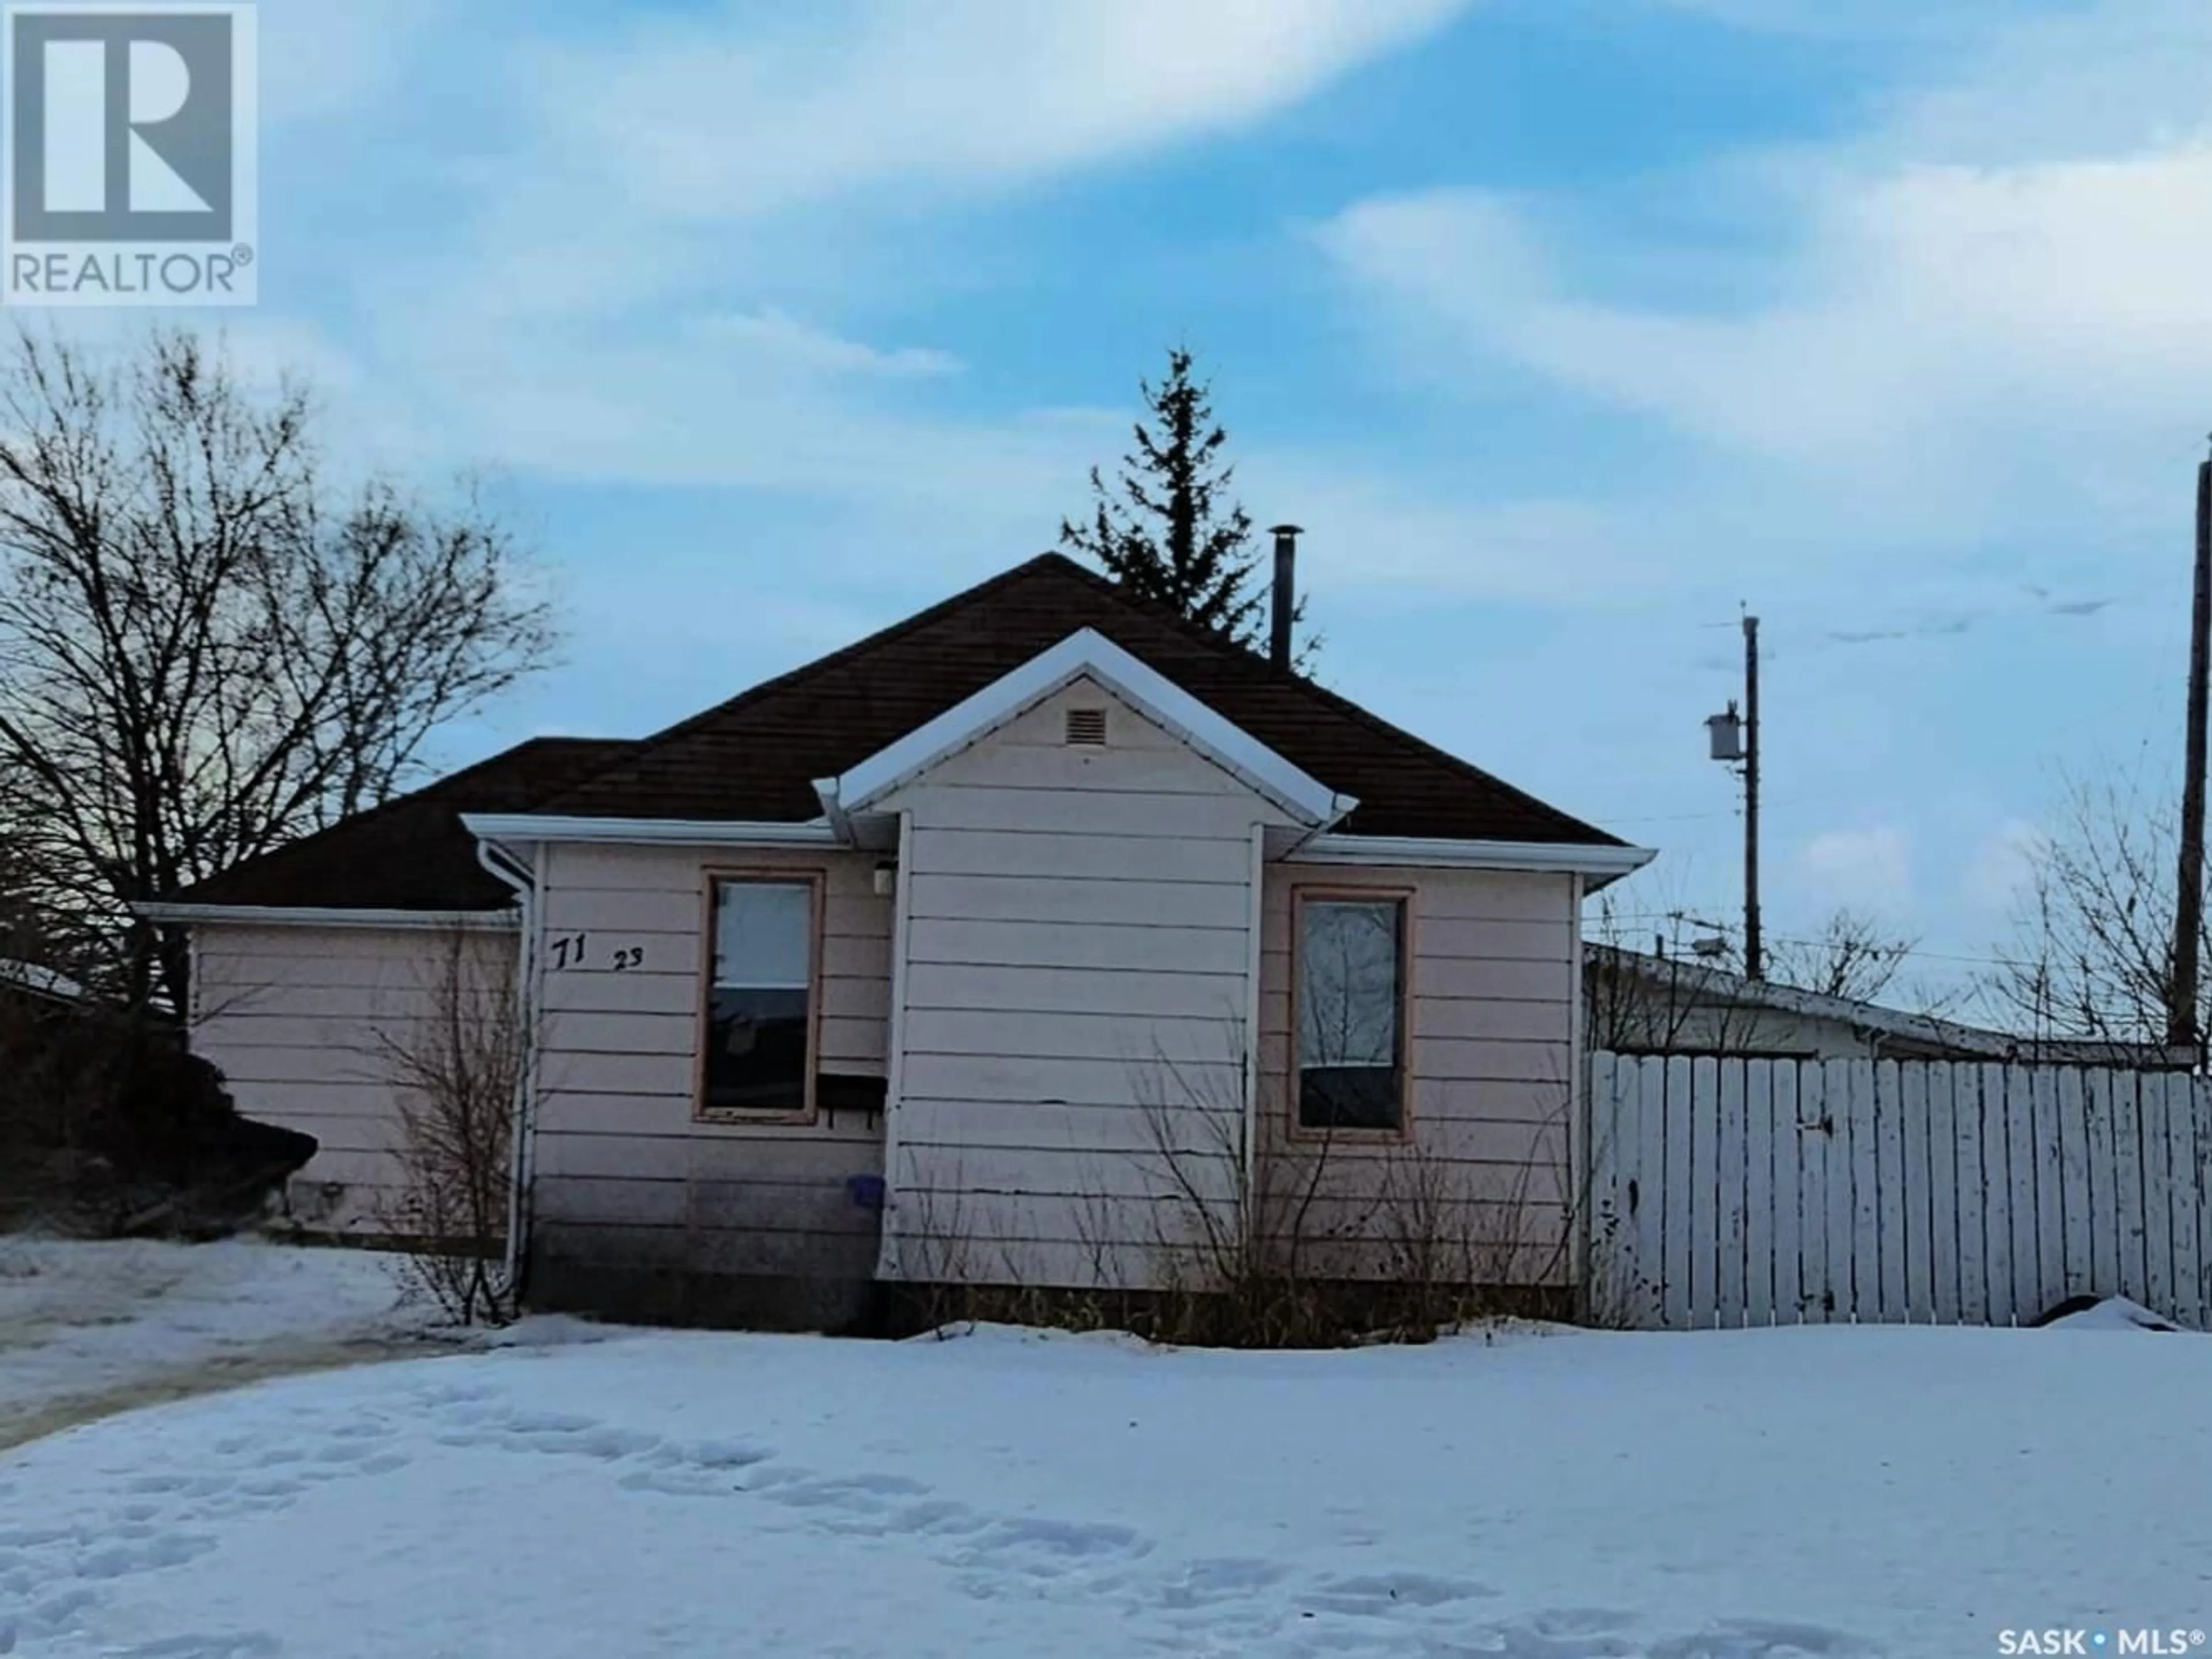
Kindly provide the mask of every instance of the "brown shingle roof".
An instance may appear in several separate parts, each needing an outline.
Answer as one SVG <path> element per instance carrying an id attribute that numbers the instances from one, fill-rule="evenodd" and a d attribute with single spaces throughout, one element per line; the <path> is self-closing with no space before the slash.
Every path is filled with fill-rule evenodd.
<path id="1" fill-rule="evenodd" d="M 1613 846 L 1621 842 L 1217 635 L 1136 599 L 1059 555 L 1044 555 L 845 648 L 769 682 L 641 741 L 538 738 L 173 896 L 172 902 L 240 906 L 453 910 L 503 908 L 512 894 L 480 867 L 461 812 L 541 812 L 614 817 L 804 822 L 820 815 L 811 781 L 840 774 L 1083 627 L 1101 632 L 1326 784 L 1361 801 L 1342 828 L 1350 833 Z"/>
<path id="2" fill-rule="evenodd" d="M 173 896 L 171 902 L 227 906 L 440 910 L 496 909 L 512 902 L 512 890 L 486 872 L 477 862 L 475 841 L 459 821 L 463 811 L 526 811 L 631 745 L 627 741 L 543 738 L 526 742 L 424 787 L 246 862 Z"/>
<path id="3" fill-rule="evenodd" d="M 820 814 L 811 781 L 841 773 L 1081 628 L 1097 629 L 1329 787 L 1359 798 L 1360 806 L 1342 828 L 1350 833 L 1613 846 L 1621 842 L 1412 736 L 1249 651 L 1133 598 L 1060 555 L 1046 554 L 873 635 L 648 738 L 533 809 L 581 816 L 803 822 Z"/>

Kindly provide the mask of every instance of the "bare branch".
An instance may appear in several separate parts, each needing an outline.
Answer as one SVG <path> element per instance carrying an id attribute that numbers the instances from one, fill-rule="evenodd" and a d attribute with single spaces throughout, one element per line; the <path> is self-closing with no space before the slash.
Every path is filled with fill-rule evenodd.
<path id="1" fill-rule="evenodd" d="M 546 659 L 552 629 L 510 537 L 473 489 L 434 503 L 382 479 L 342 486 L 325 468 L 313 438 L 319 417 L 310 392 L 295 381 L 263 392 L 238 377 L 222 352 L 184 331 L 152 333 L 124 355 L 101 361 L 68 340 L 21 331 L 0 355 L 0 823 L 15 829 L 38 897 L 105 925 L 122 943 L 129 989 L 141 1000 L 158 988 L 183 1006 L 187 958 L 178 934 L 127 923 L 130 906 L 191 884 L 392 793 L 436 726 L 471 710 Z"/>
<path id="2" fill-rule="evenodd" d="M 398 1101 L 400 1185 L 381 1206 L 380 1222 L 388 1232 L 409 1244 L 410 1283 L 459 1323 L 503 1322 L 514 1315 L 512 1288 L 505 1280 L 503 1249 L 508 1224 L 513 1115 L 530 1058 L 530 1037 L 510 958 L 495 942 L 456 928 L 447 934 L 424 1016 L 379 1029 L 371 1048 Z"/>
<path id="3" fill-rule="evenodd" d="M 1802 941 L 1778 940 L 1769 954 L 1769 974 L 1776 982 L 1832 997 L 1868 1002 L 1877 1000 L 1893 981 L 1919 940 L 1886 933 L 1877 921 L 1863 912 L 1843 908 L 1832 914 L 1815 939 Z"/>
<path id="4" fill-rule="evenodd" d="M 2014 911 L 2012 939 L 1980 988 L 1985 998 L 2039 1039 L 2071 1037 L 2124 1042 L 2163 1044 L 2175 990 L 2172 956 L 2178 830 L 2172 812 L 2128 780 L 2070 784 L 2055 829 L 2031 848 L 2030 875 Z M 2193 1030 L 2205 1030 L 2205 1009 L 2191 1011 Z"/>

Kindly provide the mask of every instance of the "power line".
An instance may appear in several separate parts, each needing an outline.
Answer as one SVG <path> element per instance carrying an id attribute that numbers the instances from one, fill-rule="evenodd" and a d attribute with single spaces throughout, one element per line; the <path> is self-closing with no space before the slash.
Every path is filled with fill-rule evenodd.
<path id="1" fill-rule="evenodd" d="M 1594 815 L 1601 822 L 1612 823 L 1646 823 L 1698 821 L 1740 817 L 1743 811 L 1741 802 L 1732 807 L 1686 813 L 1662 814 L 1628 814 L 1603 812 Z M 1840 797 L 1799 794 L 1776 800 L 1761 795 L 1762 811 L 1787 808 L 1794 811 L 1802 807 L 1824 805 Z"/>
<path id="2" fill-rule="evenodd" d="M 1606 921 L 1618 924 L 1671 922 L 1715 931 L 1733 940 L 1742 932 L 1738 921 L 1708 921 L 1680 908 L 1664 910 L 1607 913 Z M 1981 966 L 2031 969 L 2039 965 L 2033 958 L 2019 958 L 1996 954 L 1971 954 L 1929 951 L 1913 945 L 1904 951 L 1905 961 L 1921 960 Z M 1802 936 L 1770 936 L 1770 942 L 1812 949 L 1824 948 L 1833 940 Z"/>
<path id="3" fill-rule="evenodd" d="M 1625 824 L 1644 824 L 1706 821 L 1721 818 L 1732 818 L 1741 816 L 1741 806 L 1730 809 L 1691 813 L 1632 815 L 1614 813 L 1602 813 L 1596 815 L 1606 823 Z"/>
<path id="4" fill-rule="evenodd" d="M 1913 945 L 1905 950 L 1900 959 L 1908 963 L 1914 960 L 1951 963 L 1971 965 L 2017 968 L 2028 968 L 2039 965 L 2029 960 L 1997 956 L 1967 955 L 1925 951 Z M 1786 939 L 1777 942 L 1820 949 L 1830 941 L 1805 939 Z"/>

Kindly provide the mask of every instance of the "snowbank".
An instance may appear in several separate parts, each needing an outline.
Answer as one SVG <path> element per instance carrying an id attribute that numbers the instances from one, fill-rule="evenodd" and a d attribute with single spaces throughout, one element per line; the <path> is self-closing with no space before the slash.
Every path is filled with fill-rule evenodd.
<path id="1" fill-rule="evenodd" d="M 94 1243 L 0 1236 L 0 1447 L 65 1423 L 289 1370 L 337 1364 L 386 1352 L 425 1326 L 427 1316 L 401 1308 L 391 1259 L 362 1252 L 303 1249 L 260 1243 L 233 1242 L 193 1246 L 139 1241 Z"/>
<path id="2" fill-rule="evenodd" d="M 981 1330 L 961 1340 L 879 1344 L 773 1337 L 641 1334 L 503 1351 L 290 1379 L 102 1422 L 0 1456 L 0 1647 L 22 1655 L 282 1659 L 283 1656 L 1517 1656 L 1519 1659 L 1995 1654 L 2003 1628 L 2205 1625 L 2212 1615 L 2212 1343 L 2058 1332 L 1857 1328 L 1690 1334 L 1509 1334 L 1417 1348 L 1291 1355 L 1176 1352 Z"/>
<path id="3" fill-rule="evenodd" d="M 2081 1310 L 2052 1320 L 2045 1328 L 2149 1330 L 2153 1332 L 2174 1333 L 2178 1327 L 2148 1309 L 2126 1297 L 2106 1297 Z"/>

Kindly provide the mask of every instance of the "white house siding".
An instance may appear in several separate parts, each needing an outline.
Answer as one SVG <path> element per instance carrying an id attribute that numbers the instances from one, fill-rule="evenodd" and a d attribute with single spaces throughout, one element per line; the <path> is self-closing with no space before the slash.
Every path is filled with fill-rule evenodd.
<path id="1" fill-rule="evenodd" d="M 387 1044 L 405 1042 L 434 1009 L 457 939 L 470 956 L 469 976 L 479 985 L 511 972 L 519 939 L 514 931 L 295 926 L 256 927 L 209 923 L 193 928 L 191 1049 L 222 1069 L 240 1111 L 250 1117 L 313 1135 L 320 1149 L 290 1183 L 295 1215 L 315 1230 L 357 1233 L 386 1232 L 398 1182 L 398 1099 Z"/>
<path id="2" fill-rule="evenodd" d="M 1304 1268 L 1353 1278 L 1425 1272 L 1456 1273 L 1463 1262 L 1483 1283 L 1563 1283 L 1567 1276 L 1571 1080 L 1575 1078 L 1575 884 L 1570 875 L 1337 866 L 1273 864 L 1266 870 L 1261 986 L 1261 1161 L 1270 1231 L 1299 1238 Z M 1374 888 L 1408 890 L 1411 934 L 1407 1124 L 1403 1138 L 1294 1136 L 1291 1030 L 1293 891 L 1300 887 L 1328 891 Z"/>
<path id="3" fill-rule="evenodd" d="M 875 858 L 849 852 L 551 845 L 540 863 L 539 1000 L 543 1012 L 534 1149 L 532 1297 L 544 1305 L 592 1306 L 657 1317 L 831 1323 L 876 1264 L 877 1214 L 855 1202 L 851 1179 L 883 1174 L 881 1113 L 823 1107 L 811 1124 L 702 1122 L 696 1114 L 709 880 L 714 873 L 817 873 L 823 878 L 817 1073 L 879 1078 L 884 1074 L 892 901 L 874 890 Z"/>
<path id="4" fill-rule="evenodd" d="M 884 1277 L 1066 1287 L 1156 1285 L 1197 1230 L 1193 1202 L 1224 1206 L 1234 1190 L 1244 1096 L 1244 1029 L 1250 1005 L 1256 825 L 1288 822 L 1276 807 L 1131 708 L 1085 679 L 933 768 L 883 803 L 907 813 L 903 943 L 895 1021 L 902 1045 L 890 1131 L 893 1204 L 885 1221 Z M 1069 708 L 1108 708 L 1107 746 L 1071 746 L 1064 740 Z M 1180 1192 L 1157 1147 L 1164 1129 L 1189 1190 Z"/>

